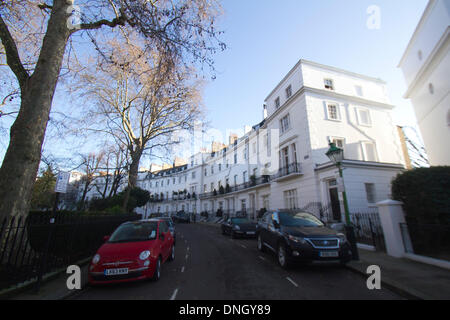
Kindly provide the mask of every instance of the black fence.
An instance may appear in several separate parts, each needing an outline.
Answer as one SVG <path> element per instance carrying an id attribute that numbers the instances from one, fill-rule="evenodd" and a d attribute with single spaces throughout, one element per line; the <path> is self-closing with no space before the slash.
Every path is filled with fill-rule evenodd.
<path id="1" fill-rule="evenodd" d="M 350 215 L 353 226 L 354 224 L 356 238 L 358 243 L 369 245 L 374 247 L 378 251 L 386 251 L 385 241 L 382 227 L 378 212 L 374 211 L 375 212 L 361 213 L 354 213 Z"/>
<path id="2" fill-rule="evenodd" d="M 82 216 L 73 214 L 61 213 L 54 217 L 46 212 L 17 218 L 5 218 L 0 225 L 0 290 L 27 281 L 41 279 L 43 275 L 68 266 L 93 255 L 103 242 L 103 237 L 110 234 L 121 224 L 128 221 L 139 220 L 141 216 L 135 215 L 97 216 Z"/>
<path id="3" fill-rule="evenodd" d="M 400 224 L 405 250 L 408 253 L 412 253 L 420 255 L 427 256 L 438 259 L 450 261 L 450 225 L 422 224 L 409 223 L 407 224 Z"/>

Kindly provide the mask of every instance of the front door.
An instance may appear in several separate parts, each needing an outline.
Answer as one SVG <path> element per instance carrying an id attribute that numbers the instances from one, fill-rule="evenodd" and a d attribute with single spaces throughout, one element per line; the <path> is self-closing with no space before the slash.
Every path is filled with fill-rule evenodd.
<path id="1" fill-rule="evenodd" d="M 341 207 L 339 197 L 337 182 L 336 180 L 331 180 L 329 183 L 329 193 L 332 212 L 334 221 L 341 221 L 341 216 L 342 218 L 341 211 Z"/>

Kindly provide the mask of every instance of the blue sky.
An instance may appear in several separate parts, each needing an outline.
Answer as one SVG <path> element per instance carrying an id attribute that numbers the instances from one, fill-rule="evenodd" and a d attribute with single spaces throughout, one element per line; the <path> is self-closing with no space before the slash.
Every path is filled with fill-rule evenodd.
<path id="1" fill-rule="evenodd" d="M 394 111 L 394 120 L 397 125 L 416 126 L 416 120 L 411 103 L 402 97 L 406 90 L 404 79 L 401 71 L 397 66 L 426 6 L 428 0 L 318 0 L 314 1 L 298 0 L 222 0 L 225 12 L 221 18 L 219 28 L 225 31 L 223 38 L 229 49 L 216 55 L 216 69 L 217 79 L 206 86 L 204 97 L 204 101 L 210 126 L 221 131 L 224 138 L 227 131 L 241 129 L 246 125 L 254 125 L 262 121 L 262 107 L 264 99 L 294 65 L 302 58 L 383 79 L 387 82 L 391 102 L 397 107 Z M 96 142 L 89 142 L 80 151 L 73 141 L 60 140 L 52 138 L 47 140 L 44 148 L 58 158 L 69 158 L 71 153 L 84 152 L 97 149 Z M 367 10 L 370 5 L 379 6 L 381 14 L 380 29 L 375 30 L 367 28 L 368 15 Z M 76 108 L 77 104 L 63 92 L 58 89 L 53 106 L 53 111 L 65 109 L 70 105 Z M 2 158 L 8 141 L 2 140 L 0 144 L 0 157 Z M 147 165 L 149 160 L 145 160 L 142 164 Z"/>
<path id="2" fill-rule="evenodd" d="M 216 61 L 217 79 L 207 86 L 204 98 L 212 128 L 220 129 L 225 136 L 226 129 L 241 129 L 245 124 L 254 125 L 262 120 L 262 107 L 264 99 L 286 74 L 301 58 L 380 78 L 387 82 L 391 102 L 397 106 L 394 112 L 394 120 L 396 124 L 414 126 L 417 122 L 410 102 L 402 97 L 406 90 L 404 79 L 401 71 L 397 66 L 427 4 L 428 0 L 384 0 L 380 1 L 350 0 L 319 0 L 315 1 L 297 0 L 247 0 L 243 1 L 227 0 L 224 4 L 225 13 L 221 24 L 226 33 L 224 39 L 229 49 L 218 55 Z M 372 5 L 380 7 L 381 19 L 380 29 L 376 30 L 367 28 L 367 8 Z"/>

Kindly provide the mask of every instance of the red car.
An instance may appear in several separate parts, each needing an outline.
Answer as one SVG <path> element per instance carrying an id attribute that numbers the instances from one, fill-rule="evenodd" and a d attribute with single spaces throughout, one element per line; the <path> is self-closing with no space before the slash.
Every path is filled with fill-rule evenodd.
<path id="1" fill-rule="evenodd" d="M 125 223 L 118 227 L 114 233 L 109 237 L 105 237 L 106 243 L 102 245 L 93 258 L 89 267 L 89 283 L 93 285 L 126 282 L 148 279 L 150 278 L 156 281 L 160 279 L 161 272 L 161 265 L 167 260 L 172 261 L 175 257 L 174 240 L 166 221 L 158 219 L 147 220 Z"/>

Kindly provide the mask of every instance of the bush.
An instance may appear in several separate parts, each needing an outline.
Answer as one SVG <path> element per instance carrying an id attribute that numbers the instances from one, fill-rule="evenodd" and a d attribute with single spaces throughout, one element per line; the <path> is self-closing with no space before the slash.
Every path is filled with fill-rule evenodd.
<path id="1" fill-rule="evenodd" d="M 442 167 L 420 168 L 408 171 L 398 175 L 392 183 L 392 195 L 394 200 L 403 201 L 407 223 L 424 224 L 439 224 L 450 225 L 450 167 L 446 167 Z"/>

